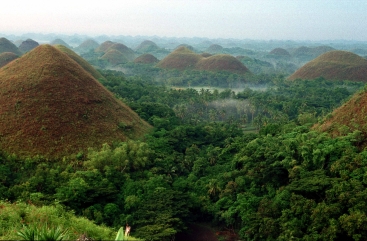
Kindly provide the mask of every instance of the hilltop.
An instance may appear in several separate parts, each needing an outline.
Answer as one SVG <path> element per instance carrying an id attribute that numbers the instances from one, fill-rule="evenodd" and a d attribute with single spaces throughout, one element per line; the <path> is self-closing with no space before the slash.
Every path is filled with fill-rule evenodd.
<path id="1" fill-rule="evenodd" d="M 136 57 L 134 51 L 126 46 L 126 45 L 119 43 L 114 43 L 106 50 L 106 54 L 109 51 L 113 50 L 117 50 L 118 51 L 129 61 L 133 61 L 135 58 Z"/>
<path id="2" fill-rule="evenodd" d="M 67 44 L 64 40 L 60 39 L 56 39 L 50 42 L 52 43 L 49 44 L 54 45 L 62 45 L 70 49 L 71 49 L 71 46 Z"/>
<path id="3" fill-rule="evenodd" d="M 111 41 L 106 41 L 104 42 L 98 46 L 95 50 L 95 52 L 100 52 L 105 53 L 109 47 L 110 47 L 115 43 Z"/>
<path id="4" fill-rule="evenodd" d="M 138 57 L 134 60 L 135 63 L 150 64 L 156 63 L 160 61 L 157 58 L 151 54 L 144 54 Z"/>
<path id="5" fill-rule="evenodd" d="M 26 39 L 28 40 L 23 41 L 18 48 L 22 53 L 24 53 L 28 52 L 33 49 L 39 45 L 39 43 L 31 39 Z"/>
<path id="6" fill-rule="evenodd" d="M 77 54 L 73 51 L 63 45 L 55 45 L 54 47 L 58 49 L 66 54 L 72 59 L 78 63 L 83 69 L 90 73 L 94 78 L 99 79 L 103 79 L 104 77 L 94 68 L 84 59 Z"/>
<path id="7" fill-rule="evenodd" d="M 146 40 L 142 42 L 135 50 L 139 53 L 147 53 L 156 51 L 160 49 L 157 44 L 152 41 L 148 40 Z"/>
<path id="8" fill-rule="evenodd" d="M 197 63 L 196 68 L 200 70 L 219 71 L 225 71 L 242 74 L 248 73 L 249 71 L 239 60 L 234 57 L 230 55 L 224 54 L 219 54 L 221 55 L 216 55 L 210 56 L 206 58 L 203 58 Z"/>
<path id="9" fill-rule="evenodd" d="M 6 153 L 14 153 L 19 156 L 23 157 L 40 155 L 49 158 L 58 158 L 85 151 L 90 147 L 100 148 L 103 143 L 109 143 L 142 137 L 150 129 L 149 125 L 138 117 L 139 116 L 123 103 L 118 100 L 90 74 L 66 54 L 51 45 L 40 45 L 17 60 L 12 62 L 0 69 L 0 131 L 1 135 L 0 148 Z"/>
<path id="10" fill-rule="evenodd" d="M 5 38 L 0 38 L 0 54 L 6 52 L 11 52 L 17 55 L 21 55 L 22 54 L 16 45 L 12 43 L 12 42 Z"/>
<path id="11" fill-rule="evenodd" d="M 129 59 L 123 54 L 119 51 L 115 49 L 111 49 L 107 51 L 100 59 L 105 60 L 113 67 L 118 65 L 121 64 L 129 62 Z"/>
<path id="12" fill-rule="evenodd" d="M 331 51 L 326 53 L 325 53 L 320 56 L 309 62 L 299 69 L 289 77 L 290 80 L 301 79 L 314 79 L 320 77 L 330 80 L 346 80 L 367 82 L 367 60 L 353 53 L 345 51 Z"/>
<path id="13" fill-rule="evenodd" d="M 96 41 L 92 39 L 88 39 L 83 42 L 77 47 L 74 49 L 80 53 L 85 53 L 91 51 L 89 50 L 94 50 L 99 47 L 99 45 Z"/>
<path id="14" fill-rule="evenodd" d="M 194 69 L 197 63 L 203 58 L 201 55 L 197 54 L 186 47 L 182 46 L 181 46 L 174 51 L 168 55 L 157 64 L 157 67 L 161 68 L 174 69 L 182 70 L 189 69 Z"/>
<path id="15" fill-rule="evenodd" d="M 0 68 L 4 66 L 9 63 L 15 59 L 19 57 L 19 56 L 14 53 L 10 52 L 5 52 L 0 54 Z"/>
<path id="16" fill-rule="evenodd" d="M 216 71 L 227 71 L 237 73 L 245 73 L 249 72 L 248 70 L 239 60 L 232 56 L 227 54 L 213 55 L 207 54 L 209 53 L 198 54 L 185 47 L 180 47 L 174 51 L 165 58 L 158 63 L 156 67 L 171 69 L 176 69 L 180 70 L 191 69 L 201 70 Z"/>

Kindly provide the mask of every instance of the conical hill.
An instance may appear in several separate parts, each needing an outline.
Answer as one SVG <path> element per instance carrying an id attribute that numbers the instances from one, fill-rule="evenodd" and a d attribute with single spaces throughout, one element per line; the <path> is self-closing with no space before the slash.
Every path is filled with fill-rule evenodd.
<path id="1" fill-rule="evenodd" d="M 51 45 L 40 45 L 17 60 L 12 62 L 0 69 L 0 149 L 6 153 L 13 153 L 22 157 L 39 155 L 48 158 L 58 158 L 85 151 L 90 147 L 100 148 L 103 143 L 110 143 L 139 137 L 145 134 L 151 127 L 123 103 L 119 101 L 105 88 L 76 62 L 67 55 Z"/>
<path id="2" fill-rule="evenodd" d="M 179 69 L 177 70 L 193 69 L 195 68 L 197 63 L 203 58 L 202 56 L 190 50 L 186 47 L 182 47 L 184 46 L 178 48 L 174 51 L 168 55 L 157 64 L 157 67 L 161 68 L 170 69 Z"/>
<path id="3" fill-rule="evenodd" d="M 367 60 L 353 53 L 345 51 L 341 51 L 331 51 L 323 54 L 311 61 L 306 64 L 289 77 L 290 80 L 301 79 L 314 79 L 320 77 L 330 80 L 345 80 L 367 82 Z"/>
<path id="4" fill-rule="evenodd" d="M 241 74 L 249 73 L 249 71 L 239 60 L 232 56 L 227 54 L 218 54 L 220 55 L 215 55 L 207 57 L 208 58 L 203 58 L 197 63 L 196 68 L 200 70 L 217 71 L 226 71 Z"/>
<path id="5" fill-rule="evenodd" d="M 20 46 L 18 47 L 21 52 L 24 53 L 28 52 L 38 46 L 39 46 L 39 43 L 31 39 L 27 39 L 27 40 L 22 42 Z"/>

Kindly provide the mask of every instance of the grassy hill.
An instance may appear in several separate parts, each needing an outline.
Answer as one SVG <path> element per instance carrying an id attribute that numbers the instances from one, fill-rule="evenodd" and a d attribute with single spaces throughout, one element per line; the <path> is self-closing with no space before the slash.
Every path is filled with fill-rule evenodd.
<path id="1" fill-rule="evenodd" d="M 55 45 L 54 47 L 58 49 L 66 54 L 80 65 L 85 70 L 91 74 L 94 78 L 99 79 L 103 79 L 104 77 L 94 68 L 85 60 L 73 51 L 63 45 Z"/>
<path id="2" fill-rule="evenodd" d="M 14 153 L 21 157 L 41 155 L 47 158 L 58 158 L 87 150 L 88 147 L 100 148 L 103 143 L 110 143 L 130 139 L 138 138 L 145 134 L 150 128 L 148 124 L 140 119 L 137 114 L 123 103 L 119 101 L 90 74 L 66 54 L 51 45 L 42 45 L 0 69 L 0 131 L 1 135 L 0 148 L 7 153 Z"/>
<path id="3" fill-rule="evenodd" d="M 17 54 L 15 55 L 20 55 L 22 54 L 16 45 L 12 43 L 12 42 L 5 38 L 0 38 L 0 54 L 6 52 L 11 52 Z"/>
<path id="4" fill-rule="evenodd" d="M 101 52 L 105 53 L 109 47 L 110 47 L 115 43 L 111 41 L 106 41 L 104 42 L 98 46 L 95 50 L 95 52 Z"/>
<path id="5" fill-rule="evenodd" d="M 123 54 L 119 51 L 115 49 L 110 49 L 112 50 L 108 50 L 101 58 L 101 59 L 106 61 L 110 64 L 109 65 L 113 67 L 118 65 L 121 64 L 129 62 L 129 59 Z"/>
<path id="6" fill-rule="evenodd" d="M 156 51 L 160 49 L 157 45 L 157 44 L 152 41 L 148 40 L 146 40 L 142 42 L 135 50 L 139 53 L 147 53 Z"/>
<path id="7" fill-rule="evenodd" d="M 134 60 L 135 63 L 150 64 L 156 63 L 160 61 L 157 58 L 151 54 L 144 54 L 138 57 Z"/>
<path id="8" fill-rule="evenodd" d="M 0 54 L 0 68 L 4 66 L 9 63 L 15 59 L 19 57 L 19 56 L 14 53 L 10 52 L 5 52 Z"/>
<path id="9" fill-rule="evenodd" d="M 273 49 L 272 52 L 271 50 L 269 54 L 270 56 L 283 57 L 290 57 L 290 53 L 286 50 L 282 48 L 277 48 Z"/>
<path id="10" fill-rule="evenodd" d="M 96 41 L 92 39 L 87 39 L 89 40 L 86 40 L 79 45 L 79 46 L 75 48 L 76 51 L 80 53 L 85 53 L 91 51 L 89 50 L 94 50 L 99 47 L 99 45 Z"/>
<path id="11" fill-rule="evenodd" d="M 367 104 L 367 93 L 366 88 L 364 90 L 359 92 L 352 96 L 351 99 L 335 110 L 324 119 L 322 123 L 315 126 L 314 128 L 332 134 L 332 136 L 341 136 L 345 135 L 350 132 L 357 130 L 362 132 L 365 138 L 367 135 L 367 129 L 366 120 L 367 112 L 366 108 Z M 366 139 L 362 140 L 364 146 L 367 145 Z"/>
<path id="12" fill-rule="evenodd" d="M 24 53 L 31 51 L 33 49 L 39 45 L 39 43 L 31 39 L 27 39 L 27 40 L 22 42 L 19 47 L 18 47 L 21 52 Z"/>
<path id="13" fill-rule="evenodd" d="M 49 44 L 54 45 L 62 45 L 70 49 L 73 48 L 63 40 L 61 39 L 56 39 L 50 42 L 52 43 Z"/>
<path id="14" fill-rule="evenodd" d="M 346 80 L 367 82 L 367 60 L 353 53 L 345 51 L 331 51 L 324 54 L 309 62 L 299 69 L 289 77 L 290 80 L 301 79 L 314 79 L 320 77 L 330 80 Z"/>
<path id="15" fill-rule="evenodd" d="M 115 50 L 116 50 L 120 52 L 128 61 L 132 61 L 134 60 L 136 56 L 134 51 L 123 44 L 119 43 L 114 43 L 106 50 L 106 54 L 108 51 Z"/>
<path id="16" fill-rule="evenodd" d="M 206 52 L 210 53 L 211 54 L 223 53 L 224 49 L 223 47 L 217 44 L 213 44 L 209 46 L 206 50 Z"/>
<path id="17" fill-rule="evenodd" d="M 217 71 L 227 71 L 235 73 L 244 74 L 249 72 L 249 71 L 239 60 L 232 56 L 230 55 L 223 54 L 219 55 L 215 55 L 205 58 L 203 58 L 197 63 L 196 68 L 200 70 Z"/>
<path id="18" fill-rule="evenodd" d="M 181 46 L 167 56 L 157 64 L 157 67 L 161 68 L 174 69 L 182 70 L 189 69 L 193 69 L 195 68 L 197 63 L 203 58 L 201 55 L 195 53 L 187 48 L 183 46 Z"/>

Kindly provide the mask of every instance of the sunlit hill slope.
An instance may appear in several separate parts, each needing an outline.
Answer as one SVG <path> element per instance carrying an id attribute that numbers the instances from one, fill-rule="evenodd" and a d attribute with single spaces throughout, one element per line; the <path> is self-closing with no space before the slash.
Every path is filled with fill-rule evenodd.
<path id="1" fill-rule="evenodd" d="M 39 155 L 49 158 L 56 158 L 76 153 L 80 151 L 86 151 L 88 147 L 99 148 L 104 143 L 141 137 L 150 129 L 149 125 L 138 117 L 139 116 L 123 103 L 119 101 L 90 74 L 66 54 L 51 45 L 41 45 L 0 69 L 0 148 L 7 153 L 14 153 L 19 156 L 32 156 Z"/>

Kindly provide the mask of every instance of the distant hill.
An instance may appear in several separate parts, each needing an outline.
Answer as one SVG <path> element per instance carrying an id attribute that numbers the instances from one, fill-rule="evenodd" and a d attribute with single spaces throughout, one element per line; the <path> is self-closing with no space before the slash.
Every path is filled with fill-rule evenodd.
<path id="1" fill-rule="evenodd" d="M 136 63 L 149 64 L 153 64 L 159 62 L 159 61 L 156 57 L 151 54 L 144 54 L 138 57 L 133 61 Z"/>
<path id="2" fill-rule="evenodd" d="M 206 52 L 211 53 L 209 54 L 214 54 L 223 53 L 224 49 L 221 45 L 215 44 L 213 44 L 209 46 L 205 51 Z"/>
<path id="3" fill-rule="evenodd" d="M 196 68 L 200 70 L 217 71 L 227 71 L 235 73 L 244 74 L 249 72 L 249 71 L 239 60 L 234 57 L 230 55 L 224 54 L 220 54 L 222 55 L 215 55 L 205 58 L 203 58 L 197 63 Z"/>
<path id="4" fill-rule="evenodd" d="M 186 47 L 182 46 L 181 46 L 174 51 L 168 55 L 157 64 L 157 67 L 161 68 L 174 69 L 182 70 L 189 69 L 193 69 L 195 68 L 197 63 L 203 58 L 201 55 L 195 53 L 191 50 Z"/>
<path id="5" fill-rule="evenodd" d="M 185 47 L 180 47 L 174 51 L 165 58 L 158 63 L 157 67 L 161 68 L 172 69 L 184 70 L 189 69 L 203 70 L 214 71 L 228 71 L 236 73 L 245 73 L 249 72 L 248 70 L 239 60 L 232 56 L 223 54 L 221 55 L 197 54 Z"/>
<path id="6" fill-rule="evenodd" d="M 23 41 L 18 48 L 22 53 L 25 53 L 30 51 L 36 47 L 39 46 L 39 43 L 31 39 L 26 39 L 28 40 Z"/>
<path id="7" fill-rule="evenodd" d="M 98 46 L 95 50 L 95 52 L 99 52 L 106 53 L 107 49 L 113 45 L 115 43 L 111 41 L 106 41 L 104 42 Z"/>
<path id="8" fill-rule="evenodd" d="M 114 67 L 120 64 L 126 63 L 129 62 L 129 59 L 123 54 L 119 51 L 115 49 L 111 49 L 107 51 L 100 59 L 104 60 L 108 62 L 110 66 Z"/>
<path id="9" fill-rule="evenodd" d="M 7 153 L 13 153 L 22 157 L 39 155 L 49 158 L 58 158 L 84 151 L 89 147 L 100 148 L 103 143 L 110 143 L 139 137 L 145 134 L 150 128 L 148 124 L 138 117 L 139 116 L 123 103 L 118 100 L 90 74 L 86 71 L 75 61 L 55 47 L 50 45 L 41 45 L 24 55 L 16 61 L 12 62 L 0 69 L 0 149 Z"/>
<path id="10" fill-rule="evenodd" d="M 72 47 L 63 40 L 61 39 L 56 39 L 50 42 L 52 43 L 49 44 L 54 45 L 62 45 L 70 49 L 72 49 Z"/>
<path id="11" fill-rule="evenodd" d="M 92 39 L 88 39 L 88 40 L 83 41 L 79 46 L 75 48 L 75 52 L 76 51 L 80 53 L 86 53 L 92 50 L 94 50 L 99 47 L 99 45 L 96 41 Z"/>
<path id="12" fill-rule="evenodd" d="M 324 46 L 310 47 L 302 46 L 294 49 L 290 49 L 288 52 L 292 55 L 291 56 L 299 59 L 305 61 L 309 61 L 317 57 L 322 54 L 336 49 L 333 48 L 328 46 Z"/>
<path id="13" fill-rule="evenodd" d="M 85 70 L 91 74 L 94 78 L 99 79 L 104 79 L 104 77 L 93 67 L 85 60 L 73 51 L 63 45 L 55 45 L 54 47 L 58 49 L 66 54 L 80 65 Z"/>
<path id="14" fill-rule="evenodd" d="M 116 50 L 120 52 L 128 61 L 132 61 L 136 58 L 135 53 L 132 49 L 128 48 L 126 45 L 119 43 L 113 43 L 106 51 L 106 53 L 111 50 Z"/>
<path id="15" fill-rule="evenodd" d="M 311 61 L 306 64 L 289 77 L 290 80 L 301 79 L 314 79 L 320 77 L 330 80 L 346 80 L 367 82 L 367 60 L 353 53 L 345 51 L 331 51 L 326 53 L 325 53 Z"/>
<path id="16" fill-rule="evenodd" d="M 19 56 L 11 52 L 5 52 L 0 54 L 0 68 L 4 66 L 14 60 L 18 58 Z"/>
<path id="17" fill-rule="evenodd" d="M 136 52 L 141 53 L 148 53 L 156 51 L 160 49 L 157 44 L 152 41 L 148 40 L 146 40 L 142 42 L 135 50 Z"/>
<path id="18" fill-rule="evenodd" d="M 289 52 L 286 50 L 282 48 L 277 48 L 273 49 L 272 52 L 271 50 L 269 54 L 270 56 L 279 57 L 283 57 L 281 58 L 285 57 L 287 58 L 291 56 Z"/>
<path id="19" fill-rule="evenodd" d="M 12 43 L 12 42 L 5 38 L 0 38 L 0 54 L 6 52 L 11 52 L 15 54 L 20 56 L 22 54 L 15 44 Z"/>

